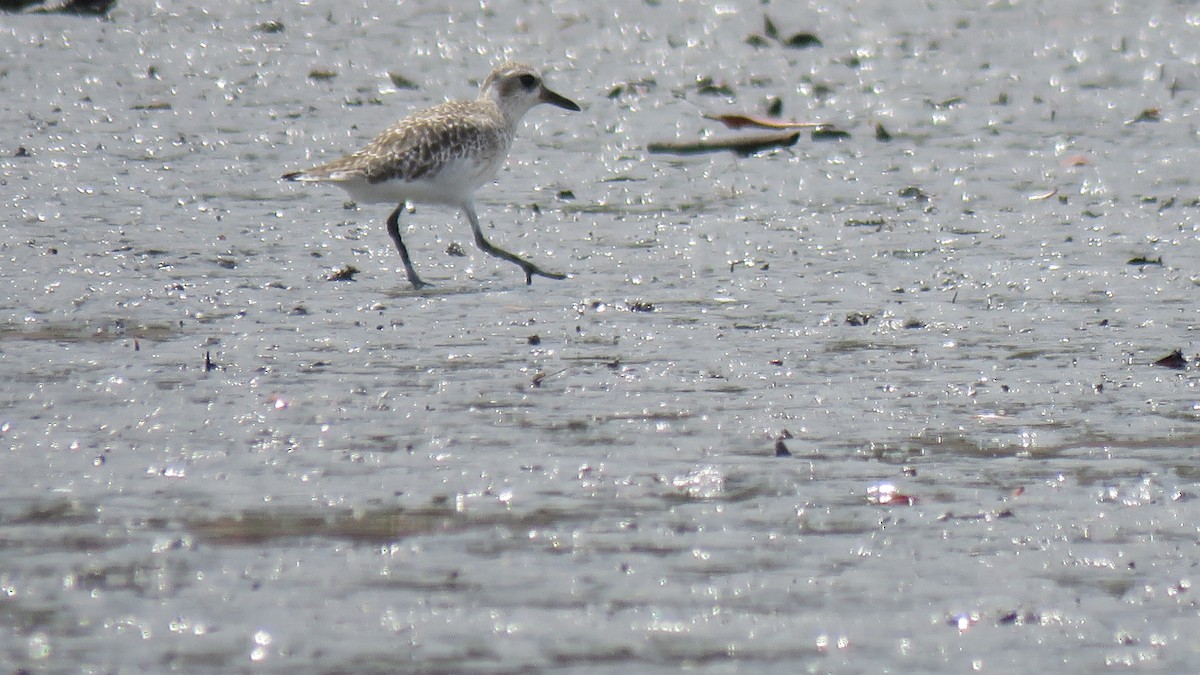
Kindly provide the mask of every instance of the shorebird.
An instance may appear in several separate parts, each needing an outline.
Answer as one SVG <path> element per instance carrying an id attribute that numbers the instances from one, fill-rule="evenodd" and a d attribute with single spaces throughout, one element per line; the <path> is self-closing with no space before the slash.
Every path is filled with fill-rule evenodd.
<path id="1" fill-rule="evenodd" d="M 400 234 L 399 217 L 407 202 L 456 206 L 464 213 L 472 229 L 476 245 L 487 254 L 512 262 L 524 270 L 527 285 L 532 283 L 533 274 L 552 279 L 565 279 L 567 275 L 543 270 L 535 264 L 489 242 L 483 234 L 474 205 L 473 192 L 494 177 L 507 156 L 520 119 L 533 107 L 543 102 L 572 111 L 580 111 L 579 105 L 546 87 L 540 74 L 528 65 L 508 62 L 494 69 L 484 81 L 477 100 L 449 101 L 412 115 L 391 126 L 358 151 L 322 165 L 283 175 L 284 180 L 333 184 L 345 190 L 355 202 L 398 204 L 386 221 L 389 234 L 399 252 L 410 284 L 418 290 L 429 285 L 418 276 Z"/>

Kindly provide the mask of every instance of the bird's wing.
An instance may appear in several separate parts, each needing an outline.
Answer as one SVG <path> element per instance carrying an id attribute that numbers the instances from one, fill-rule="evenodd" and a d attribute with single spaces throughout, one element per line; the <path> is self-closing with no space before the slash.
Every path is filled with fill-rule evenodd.
<path id="1" fill-rule="evenodd" d="M 436 173 L 452 161 L 485 153 L 500 152 L 511 139 L 507 127 L 485 111 L 477 110 L 479 101 L 457 101 L 443 104 L 404 119 L 386 130 L 357 152 L 300 173 L 299 179 L 337 182 L 359 180 L 375 183 L 396 179 L 411 181 Z"/>

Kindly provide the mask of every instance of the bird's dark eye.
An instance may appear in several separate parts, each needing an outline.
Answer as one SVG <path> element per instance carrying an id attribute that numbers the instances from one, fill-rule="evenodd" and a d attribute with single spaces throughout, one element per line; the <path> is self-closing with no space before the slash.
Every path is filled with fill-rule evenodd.
<path id="1" fill-rule="evenodd" d="M 519 78 L 520 85 L 528 90 L 534 89 L 538 83 L 536 76 L 529 74 L 522 74 Z"/>

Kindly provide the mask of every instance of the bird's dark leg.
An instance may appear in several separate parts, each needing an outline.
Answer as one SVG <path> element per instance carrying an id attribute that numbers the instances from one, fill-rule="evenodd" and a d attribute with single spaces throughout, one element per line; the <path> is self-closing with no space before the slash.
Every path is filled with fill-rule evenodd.
<path id="1" fill-rule="evenodd" d="M 399 216 L 405 205 L 402 201 L 387 219 L 387 231 L 395 244 L 401 256 L 409 281 L 415 289 L 420 289 L 430 285 L 418 276 L 413 266 L 407 249 L 402 240 L 399 229 Z"/>
<path id="2" fill-rule="evenodd" d="M 482 250 L 490 255 L 509 261 L 521 267 L 525 274 L 527 286 L 532 283 L 532 276 L 536 274 L 547 278 L 560 280 L 568 278 L 565 274 L 544 271 L 536 265 L 510 252 L 495 246 L 488 242 L 484 236 L 474 209 L 473 202 L 468 201 L 462 204 L 462 209 L 466 215 L 472 228 L 476 245 Z"/>

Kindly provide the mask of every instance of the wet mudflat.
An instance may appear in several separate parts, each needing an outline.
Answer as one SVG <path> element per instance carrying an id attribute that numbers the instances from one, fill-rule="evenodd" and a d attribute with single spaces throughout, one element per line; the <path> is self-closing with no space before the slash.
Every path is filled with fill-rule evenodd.
<path id="1" fill-rule="evenodd" d="M 1200 395 L 1197 390 L 1200 183 L 1196 150 L 1200 14 L 1184 3 L 862 3 L 830 9 L 739 3 L 491 3 L 451 13 L 424 3 L 246 3 L 203 8 L 121 1 L 107 17 L 0 15 L 0 99 L 3 223 L 0 305 L 0 663 L 5 670 L 111 672 L 461 672 L 846 671 L 1081 670 L 1115 666 L 1153 672 L 1190 672 L 1200 661 L 1195 580 L 1200 516 Z M 383 229 L 385 206 L 351 207 L 339 191 L 281 185 L 277 176 L 349 152 L 411 109 L 475 93 L 478 80 L 505 57 L 542 64 L 550 84 L 585 110 L 534 109 L 497 181 L 476 196 L 488 237 L 571 279 L 524 284 L 519 269 L 476 252 L 459 213 L 423 206 L 404 218 L 415 265 L 434 288 L 413 292 Z M 778 105 L 781 120 L 830 123 L 850 134 L 754 154 L 651 155 L 648 145 L 737 135 L 704 114 L 765 114 Z M 1178 349 L 1176 368 L 1153 364 Z"/>

